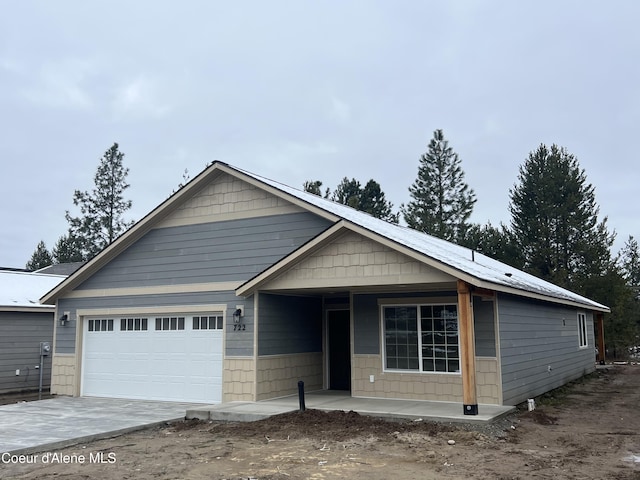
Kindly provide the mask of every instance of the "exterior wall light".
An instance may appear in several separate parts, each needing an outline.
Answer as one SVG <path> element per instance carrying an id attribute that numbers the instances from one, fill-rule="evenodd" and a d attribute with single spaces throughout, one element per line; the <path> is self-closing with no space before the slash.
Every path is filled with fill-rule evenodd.
<path id="1" fill-rule="evenodd" d="M 242 305 L 237 305 L 235 310 L 233 314 L 233 322 L 237 324 L 241 322 L 241 318 L 244 316 L 243 307 Z"/>
<path id="2" fill-rule="evenodd" d="M 59 320 L 61 326 L 65 326 L 69 321 L 68 315 L 66 313 L 62 315 Z"/>

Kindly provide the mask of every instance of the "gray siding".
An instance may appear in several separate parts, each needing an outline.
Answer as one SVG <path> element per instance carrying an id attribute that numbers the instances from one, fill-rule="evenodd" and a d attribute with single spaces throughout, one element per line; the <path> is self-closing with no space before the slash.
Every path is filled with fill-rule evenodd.
<path id="1" fill-rule="evenodd" d="M 476 356 L 480 356 L 495 357 L 496 355 L 494 301 L 483 301 L 479 296 L 474 296 L 473 301 L 474 328 L 475 338 L 475 344 Z"/>
<path id="2" fill-rule="evenodd" d="M 225 354 L 227 356 L 244 357 L 253 356 L 254 348 L 254 334 L 255 330 L 254 315 L 254 295 L 246 298 L 236 297 L 233 292 L 229 292 L 229 298 L 234 299 L 226 303 L 228 307 L 226 319 Z M 244 317 L 242 320 L 243 330 L 234 331 L 233 314 L 236 305 L 244 305 Z"/>
<path id="3" fill-rule="evenodd" d="M 156 229 L 152 230 L 81 285 L 78 289 L 115 288 L 247 280 L 294 250 L 331 225 L 328 221 L 310 213 L 300 213 L 261 217 Z"/>
<path id="4" fill-rule="evenodd" d="M 34 367 L 40 363 L 40 342 L 52 342 L 54 316 L 53 312 L 0 312 L 0 392 L 37 390 L 39 386 L 39 370 Z M 44 360 L 43 379 L 43 389 L 48 390 L 51 382 L 51 356 L 45 356 Z M 20 369 L 20 376 L 15 375 L 16 369 Z"/>
<path id="5" fill-rule="evenodd" d="M 377 301 L 379 295 L 353 295 L 354 344 L 354 354 L 370 354 L 374 355 L 380 353 L 380 315 Z"/>
<path id="6" fill-rule="evenodd" d="M 593 371 L 595 367 L 593 317 L 592 312 L 586 311 L 588 338 L 588 348 L 579 348 L 577 317 L 579 309 L 500 294 L 498 300 L 500 347 L 503 393 L 503 404 L 514 405 L 553 389 Z"/>
<path id="7" fill-rule="evenodd" d="M 120 288 L 248 280 L 305 243 L 328 227 L 331 223 L 309 212 L 297 213 L 164 228 L 152 230 L 81 285 L 77 290 Z M 190 305 L 197 304 L 227 304 L 226 351 L 227 356 L 253 356 L 253 298 L 239 298 L 231 291 L 205 293 L 101 297 L 58 300 L 58 310 L 71 312 L 71 323 L 57 331 L 56 353 L 75 353 L 76 310 L 81 309 Z M 235 305 L 243 304 L 245 309 L 245 331 L 233 332 L 232 315 Z"/>
<path id="8" fill-rule="evenodd" d="M 318 352 L 322 352 L 322 297 L 305 297 L 278 295 L 260 293 L 258 302 L 259 313 L 258 355 L 271 355 Z"/>
<path id="9" fill-rule="evenodd" d="M 80 309 L 97 308 L 116 308 L 131 307 L 133 312 L 138 307 L 185 306 L 203 304 L 227 304 L 226 315 L 226 339 L 225 352 L 227 356 L 253 356 L 253 343 L 254 321 L 253 297 L 243 298 L 238 297 L 231 291 L 226 292 L 209 292 L 184 294 L 162 295 L 129 296 L 89 298 L 63 299 L 59 300 L 59 312 L 70 311 L 70 321 L 66 326 L 57 328 L 56 353 L 75 353 L 75 334 L 77 323 L 76 311 Z M 233 324 L 233 315 L 236 305 L 244 305 L 244 315 L 243 322 L 245 326 L 245 331 L 234 331 Z"/>

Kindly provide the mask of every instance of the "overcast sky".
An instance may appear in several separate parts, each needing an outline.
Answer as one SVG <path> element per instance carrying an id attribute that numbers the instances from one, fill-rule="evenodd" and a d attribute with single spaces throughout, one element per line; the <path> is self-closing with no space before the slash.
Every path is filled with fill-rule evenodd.
<path id="1" fill-rule="evenodd" d="M 301 189 L 304 180 L 318 179 L 333 190 L 343 177 L 377 181 L 396 208 L 409 201 L 408 188 L 416 178 L 420 154 L 424 153 L 435 129 L 442 128 L 452 148 L 460 155 L 467 182 L 479 198 L 471 221 L 508 224 L 509 190 L 517 180 L 518 168 L 541 143 L 561 145 L 576 156 L 596 190 L 596 201 L 618 235 L 615 252 L 629 235 L 640 236 L 638 147 L 640 114 L 640 2 L 634 1 L 293 1 L 45 1 L 3 1 L 0 22 L 0 156 L 3 176 L 0 191 L 0 267 L 24 267 L 40 239 L 50 248 L 67 229 L 65 210 L 73 210 L 73 190 L 90 190 L 101 155 L 117 141 L 130 171 L 128 196 L 134 203 L 127 217 L 137 221 L 171 194 L 187 169 L 191 179 L 215 158 Z"/>

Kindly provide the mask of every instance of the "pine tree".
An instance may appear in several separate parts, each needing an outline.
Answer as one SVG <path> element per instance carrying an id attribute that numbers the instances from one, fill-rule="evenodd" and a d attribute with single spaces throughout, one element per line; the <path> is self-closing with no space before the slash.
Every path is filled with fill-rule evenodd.
<path id="1" fill-rule="evenodd" d="M 640 250 L 637 242 L 633 236 L 629 236 L 620 253 L 619 263 L 624 275 L 627 284 L 636 291 L 640 289 Z"/>
<path id="2" fill-rule="evenodd" d="M 594 187 L 587 182 L 586 175 L 579 165 L 577 159 L 563 148 L 554 145 L 549 149 L 543 144 L 536 151 L 531 153 L 519 171 L 518 182 L 510 191 L 511 229 L 525 260 L 524 268 L 531 273 L 561 286 L 582 292 L 586 283 L 593 277 L 602 275 L 610 269 L 612 263 L 610 251 L 614 236 L 608 232 L 605 218 L 599 223 L 598 218 L 599 209 L 595 200 Z"/>
<path id="3" fill-rule="evenodd" d="M 131 208 L 132 202 L 124 199 L 123 193 L 129 186 L 126 180 L 129 170 L 123 167 L 123 160 L 124 154 L 119 151 L 118 144 L 114 143 L 112 147 L 107 150 L 101 159 L 94 178 L 95 187 L 91 192 L 75 190 L 73 204 L 80 207 L 81 216 L 72 217 L 67 210 L 66 218 L 70 225 L 68 237 L 80 243 L 83 260 L 90 259 L 111 243 L 133 223 L 125 221 L 122 217 L 124 213 Z"/>
<path id="4" fill-rule="evenodd" d="M 311 193 L 324 198 L 329 198 L 330 194 L 330 190 L 331 189 L 327 188 L 323 196 L 321 189 L 323 184 L 322 181 L 317 180 L 315 181 L 304 181 L 303 188 L 305 192 Z"/>
<path id="5" fill-rule="evenodd" d="M 473 224 L 468 228 L 463 239 L 459 240 L 460 245 L 465 246 L 481 253 L 495 259 L 519 269 L 523 269 L 524 260 L 511 231 L 505 225 L 500 224 L 499 228 L 492 225 L 489 221 L 486 225 Z"/>
<path id="6" fill-rule="evenodd" d="M 30 259 L 26 264 L 25 268 L 30 271 L 34 271 L 49 266 L 53 264 L 53 260 L 51 255 L 47 249 L 44 241 L 40 241 Z"/>
<path id="7" fill-rule="evenodd" d="M 386 199 L 385 195 L 380 186 L 377 182 L 372 179 L 370 179 L 361 191 L 358 209 L 368 213 L 377 218 L 396 224 L 399 222 L 399 213 L 393 213 L 393 204 Z"/>
<path id="8" fill-rule="evenodd" d="M 638 335 L 640 331 L 640 303 L 633 290 L 627 284 L 624 273 L 618 265 L 612 263 L 607 270 L 601 275 L 589 277 L 584 283 L 582 294 L 601 303 L 610 307 L 611 312 L 604 315 L 605 331 L 605 341 L 608 358 L 627 359 L 629 348 L 638 344 Z"/>
<path id="9" fill-rule="evenodd" d="M 85 260 L 82 250 L 83 248 L 83 242 L 69 234 L 68 235 L 64 235 L 59 238 L 52 250 L 52 255 L 55 263 L 65 263 L 80 262 Z"/>
<path id="10" fill-rule="evenodd" d="M 350 180 L 345 176 L 339 185 L 338 185 L 331 198 L 335 202 L 352 207 L 352 208 L 359 209 L 361 198 L 362 190 L 359 180 L 358 182 L 355 178 Z"/>
<path id="11" fill-rule="evenodd" d="M 399 215 L 393 213 L 393 204 L 386 199 L 385 195 L 380 186 L 375 180 L 370 179 L 364 187 L 354 177 L 350 180 L 345 176 L 332 194 L 327 187 L 324 197 L 333 201 L 367 213 L 377 218 L 393 223 L 398 223 Z M 306 181 L 303 186 L 305 191 L 316 195 L 321 196 L 322 181 Z"/>
<path id="12" fill-rule="evenodd" d="M 429 144 L 427 152 L 421 156 L 417 178 L 409 189 L 411 200 L 406 207 L 401 208 L 405 220 L 409 227 L 450 241 L 457 241 L 463 238 L 469 226 L 467 222 L 473 210 L 476 199 L 474 191 L 466 184 L 460 158 L 448 144 L 444 137 L 442 130 L 438 129 Z"/>

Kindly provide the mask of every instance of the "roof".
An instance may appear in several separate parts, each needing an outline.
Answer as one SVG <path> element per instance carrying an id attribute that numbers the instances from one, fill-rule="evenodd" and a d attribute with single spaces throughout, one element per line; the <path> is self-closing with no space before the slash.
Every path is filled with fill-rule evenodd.
<path id="1" fill-rule="evenodd" d="M 374 234 L 383 237 L 432 259 L 458 272 L 458 276 L 463 275 L 471 283 L 477 286 L 490 288 L 518 294 L 532 293 L 544 298 L 579 304 L 598 310 L 609 311 L 608 307 L 498 261 L 473 250 L 403 226 L 390 223 L 349 207 L 248 172 L 242 172 L 277 189 L 329 212 Z"/>
<path id="2" fill-rule="evenodd" d="M 85 262 L 70 262 L 66 263 L 54 264 L 42 268 L 35 271 L 37 273 L 42 273 L 67 276 L 70 275 L 80 268 Z"/>
<path id="3" fill-rule="evenodd" d="M 45 293 L 58 285 L 67 277 L 64 275 L 41 274 L 32 272 L 0 271 L 0 310 L 5 311 L 52 311 L 51 305 L 44 305 L 39 302 L 39 298 Z"/>
<path id="4" fill-rule="evenodd" d="M 52 302 L 65 291 L 73 288 L 125 248 L 152 228 L 155 223 L 169 214 L 176 205 L 193 194 L 222 172 L 238 177 L 335 222 L 341 222 L 347 228 L 359 228 L 373 238 L 380 239 L 414 253 L 425 262 L 442 269 L 475 286 L 535 298 L 607 312 L 609 308 L 594 301 L 514 268 L 478 252 L 403 226 L 392 224 L 355 209 L 244 170 L 216 161 L 141 220 L 102 252 L 42 298 L 43 303 Z M 283 264 L 284 259 L 270 268 L 274 269 Z"/>

